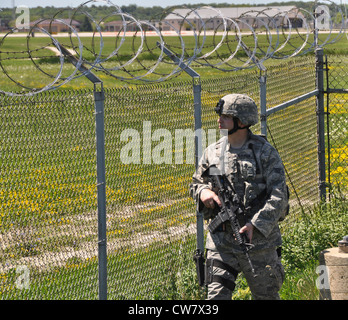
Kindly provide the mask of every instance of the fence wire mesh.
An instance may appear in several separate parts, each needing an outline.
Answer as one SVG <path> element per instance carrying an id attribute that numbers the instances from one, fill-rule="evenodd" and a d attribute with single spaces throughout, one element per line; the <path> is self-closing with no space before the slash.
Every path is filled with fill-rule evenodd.
<path id="1" fill-rule="evenodd" d="M 274 113 L 267 117 L 268 140 L 277 148 L 282 158 L 287 174 L 287 181 L 290 191 L 290 204 L 292 208 L 296 210 L 301 206 L 310 206 L 317 202 L 318 196 L 318 175 L 317 136 L 316 99 L 314 97 L 293 105 Z M 281 103 L 302 95 L 315 89 L 315 63 L 313 57 L 306 57 L 295 62 L 289 61 L 287 70 L 283 70 L 276 67 L 269 70 L 267 75 L 268 101 L 268 107 L 271 108 Z"/>
<path id="2" fill-rule="evenodd" d="M 94 103 L 92 90 L 49 92 L 30 97 L 1 97 L 1 174 L 0 295 L 1 299 L 98 299 L 98 237 Z M 192 254 L 196 244 L 195 206 L 187 191 L 194 169 L 194 119 L 192 89 L 192 80 L 105 90 L 105 130 L 108 271 L 108 299 L 158 299 L 185 298 L 183 284 L 185 271 L 192 268 Z M 269 141 L 275 144 L 286 166 L 293 208 L 298 207 L 300 201 L 307 206 L 318 200 L 318 178 L 315 97 L 268 116 Z M 231 76 L 215 79 L 202 79 L 202 122 L 206 145 L 218 139 L 217 120 L 214 108 L 219 98 L 229 92 L 242 92 L 251 96 L 259 105 L 259 71 L 252 70 L 234 72 Z M 315 63 L 312 57 L 304 57 L 267 67 L 267 103 L 268 108 L 315 89 Z M 346 111 L 333 112 L 335 105 L 330 106 L 330 112 L 334 119 L 330 123 L 333 130 L 342 125 L 346 126 L 347 105 L 343 98 L 336 98 L 333 103 L 343 105 Z M 340 155 L 346 155 L 346 137 L 339 133 L 333 148 L 342 148 Z M 254 132 L 259 133 L 261 128 L 255 125 Z"/>
<path id="3" fill-rule="evenodd" d="M 92 93 L 87 91 L 75 92 L 50 92 L 29 98 L 15 98 L 1 97 L 1 189 L 0 193 L 1 203 L 0 223 L 1 227 L 1 271 L 0 294 L 3 299 L 42 299 L 97 298 L 97 217 L 95 213 L 97 208 L 96 195 L 95 150 L 93 102 Z M 23 279 L 30 272 L 30 289 Z M 22 266 L 22 271 L 18 274 L 18 266 Z"/>
<path id="4" fill-rule="evenodd" d="M 122 299 L 153 298 L 168 298 L 168 288 L 174 283 L 178 271 L 191 262 L 187 260 L 187 254 L 194 250 L 196 228 L 193 202 L 188 196 L 188 188 L 194 168 L 193 147 L 188 145 L 193 126 L 192 82 L 173 84 L 162 84 L 139 87 L 133 90 L 111 90 L 106 92 L 105 122 L 106 128 L 106 158 L 108 225 L 107 229 L 108 243 L 108 273 L 110 298 Z M 185 133 L 189 134 L 185 143 Z"/>
<path id="5" fill-rule="evenodd" d="M 340 55 L 338 56 L 328 56 L 327 73 L 327 89 L 329 93 L 328 96 L 326 108 L 327 116 L 326 120 L 327 130 L 327 179 L 329 186 L 337 190 L 338 189 L 345 194 L 347 194 L 348 188 L 347 168 L 348 166 L 348 84 L 348 60 L 347 56 Z"/>

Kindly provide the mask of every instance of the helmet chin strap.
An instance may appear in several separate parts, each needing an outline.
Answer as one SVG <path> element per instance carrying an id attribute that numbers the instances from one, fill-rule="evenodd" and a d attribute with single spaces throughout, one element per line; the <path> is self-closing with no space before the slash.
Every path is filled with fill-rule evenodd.
<path id="1" fill-rule="evenodd" d="M 233 121 L 234 121 L 234 125 L 233 129 L 232 129 L 228 131 L 228 135 L 232 135 L 234 133 L 239 130 L 246 129 L 247 129 L 251 126 L 241 127 L 238 125 L 238 118 L 234 118 Z"/>

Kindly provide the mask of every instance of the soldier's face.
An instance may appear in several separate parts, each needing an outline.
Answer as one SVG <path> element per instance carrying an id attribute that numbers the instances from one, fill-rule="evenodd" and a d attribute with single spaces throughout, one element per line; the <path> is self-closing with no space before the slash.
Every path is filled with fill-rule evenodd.
<path id="1" fill-rule="evenodd" d="M 230 130 L 234 128 L 234 124 L 233 117 L 231 116 L 222 114 L 218 119 L 219 129 L 225 129 Z"/>

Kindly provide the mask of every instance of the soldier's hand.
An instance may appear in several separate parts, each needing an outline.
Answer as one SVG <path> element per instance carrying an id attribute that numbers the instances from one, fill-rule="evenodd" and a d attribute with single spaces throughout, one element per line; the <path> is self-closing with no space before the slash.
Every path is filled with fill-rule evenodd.
<path id="1" fill-rule="evenodd" d="M 242 233 L 246 232 L 246 234 L 250 242 L 251 243 L 253 235 L 254 226 L 250 223 L 246 223 L 245 226 L 242 227 L 239 232 Z"/>
<path id="2" fill-rule="evenodd" d="M 211 208 L 211 209 L 215 208 L 215 203 L 217 203 L 220 207 L 221 205 L 221 203 L 219 198 L 216 193 L 209 189 L 203 189 L 200 194 L 200 198 L 203 203 L 207 208 Z"/>

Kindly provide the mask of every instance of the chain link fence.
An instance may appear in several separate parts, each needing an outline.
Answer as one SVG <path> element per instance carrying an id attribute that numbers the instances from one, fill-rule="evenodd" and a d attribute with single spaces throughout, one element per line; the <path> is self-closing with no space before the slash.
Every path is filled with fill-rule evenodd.
<path id="1" fill-rule="evenodd" d="M 2 125 L 1 138 L 1 211 L 0 215 L 1 233 L 1 277 L 0 294 L 3 299 L 81 299 L 96 298 L 98 293 L 96 256 L 97 252 L 97 209 L 95 161 L 95 134 L 93 97 L 90 91 L 54 91 L 30 97 L 1 97 L 1 121 Z"/>
<path id="2" fill-rule="evenodd" d="M 193 202 L 188 196 L 188 187 L 194 168 L 193 145 L 189 146 L 194 120 L 193 115 L 192 92 L 192 82 L 179 82 L 136 87 L 135 89 L 107 90 L 106 95 L 105 120 L 107 195 L 108 280 L 108 290 L 110 299 L 163 299 L 170 298 L 168 291 L 175 284 L 178 270 L 183 270 L 191 261 L 189 254 L 193 252 L 195 243 L 195 219 Z M 185 133 L 188 137 L 185 142 Z"/>
<path id="3" fill-rule="evenodd" d="M 347 130 L 348 126 L 348 60 L 347 56 L 339 55 L 341 56 L 329 56 L 327 59 L 327 63 L 326 67 L 327 71 L 326 77 L 327 81 L 326 85 L 328 94 L 326 108 L 327 118 L 326 116 L 327 136 L 327 180 L 329 187 L 344 193 L 347 194 L 348 178 L 347 179 L 348 156 L 348 134 Z"/>
<path id="4" fill-rule="evenodd" d="M 48 92 L 30 97 L 1 97 L 1 147 L 0 276 L 0 299 L 98 299 L 98 232 L 94 103 L 92 90 Z M 187 193 L 194 169 L 194 116 L 191 80 L 105 90 L 105 154 L 106 170 L 108 299 L 159 299 L 186 298 L 183 286 L 185 270 L 192 269 L 192 254 L 196 246 L 196 226 L 195 205 Z M 277 148 L 286 166 L 291 194 L 291 206 L 294 211 L 300 206 L 310 206 L 318 201 L 318 168 L 315 96 L 267 116 L 268 138 Z M 218 139 L 217 120 L 214 108 L 219 98 L 229 92 L 247 93 L 260 104 L 259 71 L 251 69 L 234 72 L 229 76 L 213 79 L 202 79 L 201 92 L 203 141 L 206 145 Z M 267 67 L 267 109 L 315 89 L 315 62 L 313 57 L 301 57 Z M 331 151 L 330 157 L 331 183 L 338 183 L 347 178 L 335 172 L 347 167 L 332 160 L 346 161 L 346 137 L 337 130 L 338 126 L 347 124 L 347 102 L 339 95 L 330 93 L 330 141 Z M 260 133 L 260 126 L 255 126 L 254 133 Z M 336 59 L 338 67 L 344 62 Z"/>

